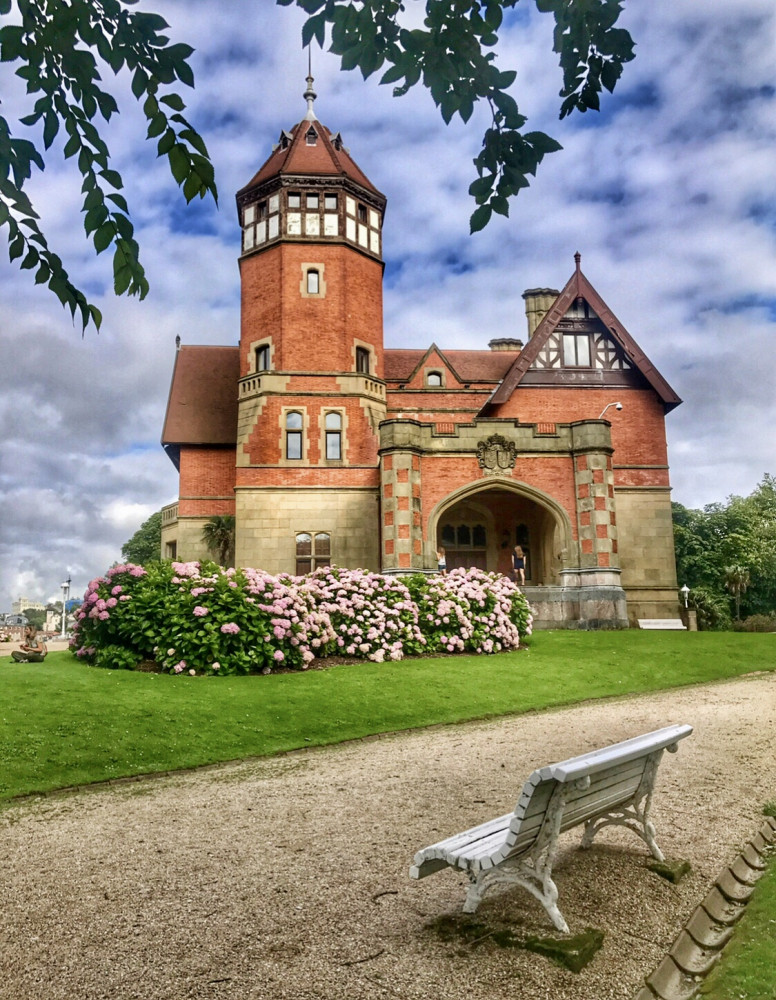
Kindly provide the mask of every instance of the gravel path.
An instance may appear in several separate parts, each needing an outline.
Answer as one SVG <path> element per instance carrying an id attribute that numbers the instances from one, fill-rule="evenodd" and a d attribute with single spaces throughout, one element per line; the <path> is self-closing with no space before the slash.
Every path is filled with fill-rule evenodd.
<path id="1" fill-rule="evenodd" d="M 2 907 L 0 911 L 0 999 L 5 1000 L 180 1000 L 191 997 L 209 1000 L 374 1000 L 400 997 L 409 1000 L 539 1000 L 631 1000 L 708 887 L 761 822 L 762 803 L 776 797 L 776 673 L 730 682 L 501 720 L 439 728 L 13 805 L 0 813 Z M 604 831 L 589 852 L 578 851 L 579 830 L 565 834 L 555 868 L 562 910 L 574 932 L 593 926 L 606 932 L 604 947 L 579 975 L 523 950 L 499 947 L 490 936 L 475 944 L 445 938 L 433 924 L 440 915 L 458 918 L 466 879 L 448 870 L 417 883 L 407 879 L 408 866 L 417 848 L 511 809 L 523 781 L 534 767 L 675 722 L 693 724 L 695 733 L 661 764 L 653 812 L 660 843 L 668 857 L 690 859 L 694 871 L 677 888 L 646 869 L 643 844 L 625 831 Z M 553 931 L 540 905 L 520 889 L 486 899 L 476 917 L 488 929 L 510 927 L 517 933 L 545 935 Z"/>

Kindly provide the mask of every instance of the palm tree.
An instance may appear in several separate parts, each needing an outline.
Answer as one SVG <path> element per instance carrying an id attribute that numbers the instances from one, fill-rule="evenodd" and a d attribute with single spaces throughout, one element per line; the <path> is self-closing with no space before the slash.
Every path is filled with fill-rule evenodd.
<path id="1" fill-rule="evenodd" d="M 748 568 L 738 565 L 732 565 L 724 568 L 725 583 L 725 587 L 735 599 L 736 613 L 736 619 L 740 620 L 740 603 L 741 595 L 746 592 L 750 581 L 750 574 Z"/>
<path id="2" fill-rule="evenodd" d="M 207 548 L 216 555 L 218 562 L 223 566 L 229 563 L 234 544 L 235 526 L 235 517 L 230 515 L 215 515 L 208 520 L 203 527 L 202 536 Z"/>

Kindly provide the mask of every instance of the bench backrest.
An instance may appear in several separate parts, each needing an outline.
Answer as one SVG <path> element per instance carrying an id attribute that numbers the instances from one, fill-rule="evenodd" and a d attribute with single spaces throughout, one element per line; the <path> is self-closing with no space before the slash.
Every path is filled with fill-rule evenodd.
<path id="1" fill-rule="evenodd" d="M 563 810 L 559 828 L 562 832 L 598 816 L 628 804 L 640 790 L 650 758 L 692 733 L 690 725 L 674 725 L 586 754 L 562 762 L 537 769 L 526 782 L 511 819 L 507 836 L 508 856 L 523 853 L 533 845 L 544 823 L 548 805 L 559 784 L 571 785 L 565 791 Z"/>

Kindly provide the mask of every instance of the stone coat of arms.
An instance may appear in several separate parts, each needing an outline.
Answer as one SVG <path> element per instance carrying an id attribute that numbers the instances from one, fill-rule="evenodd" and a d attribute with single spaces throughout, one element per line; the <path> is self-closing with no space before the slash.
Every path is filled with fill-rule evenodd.
<path id="1" fill-rule="evenodd" d="M 516 460 L 516 444 L 497 434 L 493 434 L 487 439 L 478 443 L 477 450 L 478 463 L 485 475 L 498 475 L 514 468 Z"/>

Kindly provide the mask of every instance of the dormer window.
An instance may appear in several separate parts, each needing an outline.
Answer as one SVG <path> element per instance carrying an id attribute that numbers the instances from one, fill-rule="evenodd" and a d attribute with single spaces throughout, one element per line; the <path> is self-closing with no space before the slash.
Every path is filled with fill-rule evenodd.
<path id="1" fill-rule="evenodd" d="M 306 144 L 309 146 L 314 146 L 317 142 L 318 134 L 312 125 L 306 133 Z"/>
<path id="2" fill-rule="evenodd" d="M 443 387 L 443 380 L 441 372 L 437 371 L 430 371 L 426 377 L 426 385 L 429 387 Z"/>

